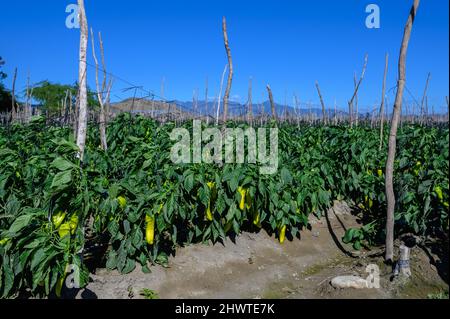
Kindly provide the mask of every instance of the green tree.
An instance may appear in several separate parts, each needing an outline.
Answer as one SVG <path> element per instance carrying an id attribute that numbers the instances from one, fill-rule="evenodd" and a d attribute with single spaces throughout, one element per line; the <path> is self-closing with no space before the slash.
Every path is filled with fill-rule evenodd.
<path id="1" fill-rule="evenodd" d="M 41 104 L 44 109 L 51 113 L 59 110 L 63 106 L 63 101 L 71 95 L 73 100 L 70 102 L 74 103 L 77 95 L 78 89 L 78 84 L 76 83 L 73 85 L 66 85 L 53 83 L 46 80 L 37 84 L 33 89 L 33 98 Z M 93 109 L 98 108 L 98 103 L 95 97 L 95 93 L 89 90 L 88 97 L 88 105 Z"/>
<path id="2" fill-rule="evenodd" d="M 2 113 L 7 112 L 11 110 L 12 101 L 12 97 L 10 92 L 6 90 L 5 85 L 4 87 L 3 80 L 8 76 L 1 69 L 5 62 L 2 58 L 1 56 L 0 59 L 0 113 Z"/>

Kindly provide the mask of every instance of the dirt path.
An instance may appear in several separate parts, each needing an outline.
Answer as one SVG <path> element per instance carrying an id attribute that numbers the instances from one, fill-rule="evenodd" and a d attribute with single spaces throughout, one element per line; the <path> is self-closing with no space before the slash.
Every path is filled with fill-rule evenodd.
<path id="1" fill-rule="evenodd" d="M 122 275 L 114 271 L 98 270 L 91 283 L 83 290 L 78 293 L 77 298 L 111 298 L 115 299 L 140 298 L 139 292 L 144 288 L 153 290 L 162 298 L 264 298 L 388 298 L 402 295 L 388 283 L 391 270 L 382 265 L 382 259 L 353 258 L 343 253 L 333 239 L 332 232 L 339 241 L 344 233 L 344 228 L 357 226 L 355 217 L 350 214 L 347 206 L 338 202 L 333 210 L 329 211 L 328 218 L 313 221 L 311 230 L 301 231 L 301 240 L 296 238 L 281 245 L 274 237 L 269 237 L 263 230 L 259 233 L 245 233 L 239 236 L 234 243 L 228 238 L 221 244 L 213 246 L 200 244 L 178 249 L 176 256 L 169 259 L 169 269 L 158 266 L 152 267 L 152 273 L 144 275 L 139 268 L 127 275 Z M 331 287 L 329 283 L 334 276 L 355 274 L 366 278 L 365 268 L 370 263 L 376 263 L 381 267 L 382 289 L 338 290 Z M 418 282 L 421 294 L 449 288 L 434 271 L 435 275 Z M 425 263 L 429 263 L 428 258 L 422 257 Z M 427 297 L 414 295 L 405 297 Z M 429 266 L 429 271 L 433 274 L 433 269 Z M 328 231 L 331 225 L 333 232 Z"/>

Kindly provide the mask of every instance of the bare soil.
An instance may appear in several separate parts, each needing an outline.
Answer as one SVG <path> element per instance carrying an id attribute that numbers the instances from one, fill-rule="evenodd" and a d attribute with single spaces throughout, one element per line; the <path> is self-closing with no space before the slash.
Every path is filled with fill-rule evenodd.
<path id="1" fill-rule="evenodd" d="M 293 238 L 282 245 L 264 231 L 257 233 L 243 233 L 232 242 L 228 237 L 222 244 L 210 245 L 199 244 L 177 249 L 176 256 L 170 257 L 168 269 L 158 265 L 151 267 L 151 274 L 144 274 L 140 268 L 126 275 L 104 269 L 98 269 L 87 287 L 77 292 L 76 298 L 125 299 L 133 298 L 137 299 L 144 298 L 139 294 L 142 289 L 150 289 L 157 293 L 160 298 L 176 299 L 183 298 L 191 299 L 206 298 L 231 299 L 229 298 L 271 299 L 294 298 L 298 299 L 311 298 L 422 298 L 448 290 L 448 250 L 445 257 L 435 254 L 432 249 L 425 251 L 418 247 L 412 248 L 411 257 L 412 277 L 407 280 L 397 280 L 391 281 L 392 267 L 384 264 L 382 256 L 373 251 L 353 252 L 351 247 L 342 243 L 341 239 L 347 228 L 359 226 L 347 205 L 341 202 L 337 202 L 324 218 L 312 220 L 312 229 L 301 231 L 301 239 Z M 381 276 L 381 288 L 335 290 L 330 284 L 332 278 L 339 275 L 356 275 L 367 278 L 366 267 L 369 263 L 379 265 Z"/>

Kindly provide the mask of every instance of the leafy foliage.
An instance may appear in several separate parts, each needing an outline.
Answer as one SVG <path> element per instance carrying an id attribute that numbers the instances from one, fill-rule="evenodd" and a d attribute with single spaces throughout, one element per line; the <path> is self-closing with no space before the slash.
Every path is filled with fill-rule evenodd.
<path id="1" fill-rule="evenodd" d="M 68 94 L 70 91 L 72 99 L 71 103 L 74 104 L 75 102 L 78 90 L 78 84 L 72 85 L 67 85 L 55 84 L 48 81 L 43 81 L 35 85 L 33 89 L 33 98 L 41 104 L 44 109 L 51 113 L 56 111 L 60 109 L 64 100 L 67 99 L 67 103 L 69 96 Z M 98 107 L 98 101 L 95 95 L 95 93 L 88 89 L 88 105 L 92 108 Z"/>
<path id="2" fill-rule="evenodd" d="M 149 272 L 150 265 L 156 263 L 167 265 L 168 257 L 178 246 L 198 242 L 216 242 L 232 234 L 263 229 L 283 241 L 285 233 L 290 240 L 307 226 L 310 214 L 321 216 L 332 206 L 334 199 L 346 199 L 359 209 L 364 226 L 360 229 L 349 230 L 343 241 L 353 244 L 355 249 L 378 242 L 383 235 L 385 205 L 383 172 L 386 152 L 378 152 L 378 132 L 369 128 L 321 127 L 283 125 L 279 128 L 279 171 L 273 175 L 261 175 L 257 164 L 173 164 L 170 159 L 170 150 L 174 142 L 168 136 L 175 126 L 172 122 L 164 125 L 142 117 L 123 113 L 108 125 L 108 152 L 101 151 L 97 127 L 89 127 L 84 163 L 79 162 L 71 128 L 46 127 L 42 118 L 37 118 L 26 126 L 14 125 L 0 130 L 0 296 L 7 297 L 15 296 L 28 287 L 34 295 L 46 295 L 58 290 L 58 284 L 64 277 L 67 264 L 76 264 L 82 269 L 81 284 L 87 284 L 88 273 L 80 254 L 88 239 L 85 235 L 88 228 L 94 237 L 104 237 L 109 245 L 106 266 L 127 274 L 140 265 L 144 272 Z M 399 134 L 399 153 L 395 168 L 395 186 L 397 195 L 396 220 L 398 232 L 431 233 L 448 232 L 448 128 L 426 128 L 404 125 Z M 245 128 L 244 124 L 230 122 L 230 126 Z M 192 130 L 191 122 L 182 126 Z"/>
<path id="3" fill-rule="evenodd" d="M 11 109 L 12 107 L 12 96 L 10 92 L 6 90 L 5 85 L 4 87 L 3 81 L 7 76 L 2 70 L 1 72 L 1 68 L 5 63 L 1 56 L 0 59 L 0 113 L 5 112 Z"/>

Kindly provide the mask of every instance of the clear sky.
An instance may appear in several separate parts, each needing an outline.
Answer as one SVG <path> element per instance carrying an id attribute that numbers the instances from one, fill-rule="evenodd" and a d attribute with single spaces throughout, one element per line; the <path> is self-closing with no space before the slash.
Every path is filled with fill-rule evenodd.
<path id="1" fill-rule="evenodd" d="M 395 87 L 399 49 L 404 27 L 412 0 L 365 0 L 325 1 L 252 0 L 202 1 L 171 0 L 159 1 L 129 0 L 125 1 L 85 0 L 89 27 L 102 32 L 108 70 L 124 79 L 160 94 L 161 82 L 165 77 L 165 95 L 166 99 L 191 100 L 194 89 L 199 89 L 199 98 L 203 100 L 206 77 L 209 81 L 210 98 L 218 93 L 222 71 L 227 62 L 223 42 L 221 26 L 222 16 L 226 16 L 235 72 L 231 96 L 242 103 L 246 103 L 248 79 L 253 76 L 253 101 L 266 100 L 265 84 L 270 83 L 277 101 L 283 103 L 286 97 L 291 105 L 294 91 L 301 101 L 319 102 L 314 82 L 319 81 L 326 104 L 331 107 L 336 99 L 339 106 L 344 107 L 353 93 L 353 74 L 361 72 L 365 52 L 369 55 L 366 77 L 360 90 L 360 104 L 366 107 L 379 105 L 385 53 L 390 55 L 388 88 Z M 14 68 L 18 66 L 18 87 L 25 88 L 27 71 L 34 83 L 45 79 L 61 83 L 73 83 L 77 78 L 79 30 L 66 28 L 66 6 L 76 0 L 2 1 L 0 25 L 0 55 L 6 60 L 5 71 L 11 75 Z M 422 0 L 412 34 L 407 61 L 407 87 L 415 98 L 420 100 L 428 71 L 432 73 L 429 91 L 430 102 L 438 110 L 444 110 L 449 84 L 449 0 Z M 366 6 L 372 2 L 380 7 L 381 29 L 366 29 Z M 130 96 L 122 90 L 130 85 L 116 80 L 112 99 Z M 92 67 L 88 76 L 90 86 L 94 87 L 94 74 Z M 392 103 L 395 93 L 393 89 L 388 96 Z M 6 81 L 6 86 L 11 87 L 11 76 Z M 406 92 L 405 99 L 412 100 L 411 96 Z M 90 48 L 89 59 L 92 63 Z"/>

